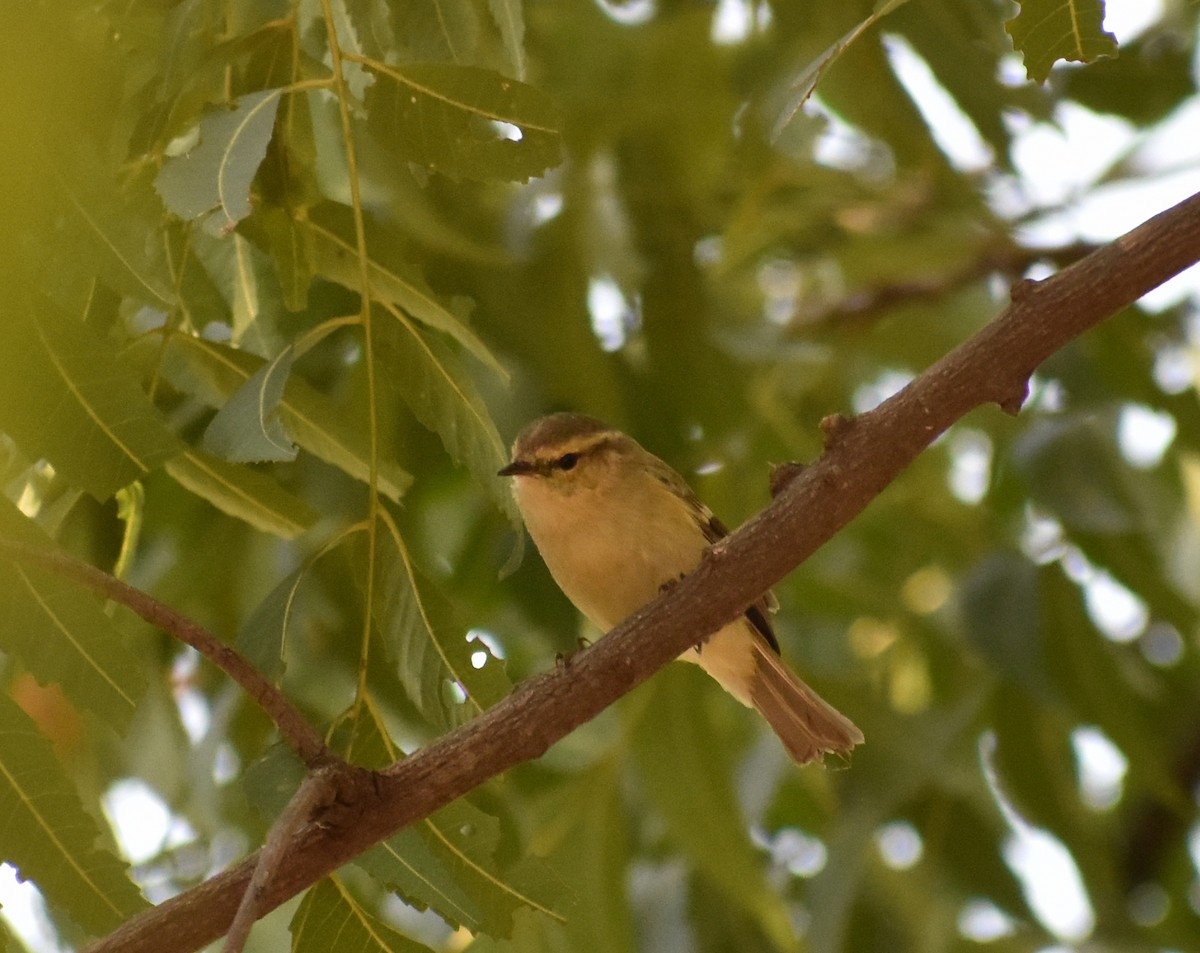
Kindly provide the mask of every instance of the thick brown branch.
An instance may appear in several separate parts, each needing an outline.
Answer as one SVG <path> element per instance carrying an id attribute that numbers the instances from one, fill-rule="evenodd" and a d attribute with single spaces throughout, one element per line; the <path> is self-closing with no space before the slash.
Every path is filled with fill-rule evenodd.
<path id="1" fill-rule="evenodd" d="M 95 593 L 127 607 L 148 622 L 195 649 L 226 673 L 250 695 L 279 728 L 281 734 L 306 764 L 312 765 L 330 753 L 318 733 L 287 700 L 278 689 L 263 677 L 245 658 L 206 629 L 140 590 L 94 567 L 63 554 L 0 538 L 0 553 L 23 562 L 34 564 L 76 582 Z"/>
<path id="2" fill-rule="evenodd" d="M 733 619 L 851 520 L 934 439 L 970 409 L 991 401 L 1011 410 L 1020 406 L 1030 373 L 1053 352 L 1200 258 L 1200 196 L 1194 196 L 1047 280 L 1017 286 L 1011 306 L 994 321 L 877 409 L 837 427 L 822 458 L 787 482 L 771 505 L 717 546 L 699 569 L 566 665 L 524 682 L 507 700 L 365 783 L 348 778 L 334 808 L 292 839 L 286 866 L 272 879 L 260 902 L 263 911 L 278 905 L 389 834 L 424 817 L 502 771 L 536 757 L 694 643 L 698 633 L 711 632 Z M 256 863 L 254 858 L 135 919 L 90 949 L 92 953 L 194 951 L 228 929 Z"/>

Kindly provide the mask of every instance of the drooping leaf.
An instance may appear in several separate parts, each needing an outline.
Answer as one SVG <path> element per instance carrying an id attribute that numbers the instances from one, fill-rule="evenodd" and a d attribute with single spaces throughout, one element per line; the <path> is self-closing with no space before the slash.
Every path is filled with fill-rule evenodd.
<path id="1" fill-rule="evenodd" d="M 0 693 L 0 848 L 4 860 L 16 867 L 21 877 L 33 881 L 52 904 L 93 935 L 112 931 L 126 919 L 149 906 L 127 874 L 125 865 L 111 854 L 96 847 L 99 830 L 95 821 L 85 810 L 49 744 L 27 715 L 5 695 Z"/>
<path id="2" fill-rule="evenodd" d="M 471 639 L 455 624 L 448 604 L 429 581 L 420 576 L 400 538 L 382 526 L 376 543 L 377 577 L 372 615 L 391 657 L 395 662 L 408 695 L 424 716 L 441 729 L 471 718 L 506 696 L 512 689 L 502 664 L 481 641 Z M 458 691 L 463 692 L 463 702 L 458 701 Z"/>
<path id="3" fill-rule="evenodd" d="M 757 922 L 764 933 L 785 948 L 791 932 L 787 916 L 778 896 L 766 886 L 762 859 L 756 855 L 745 833 L 749 829 L 738 808 L 730 782 L 730 775 L 713 756 L 714 747 L 708 742 L 702 713 L 689 691 L 689 673 L 669 668 L 657 674 L 647 709 L 638 717 L 636 750 L 639 772 L 654 808 L 662 816 L 673 838 L 697 867 L 718 888 Z"/>
<path id="4" fill-rule="evenodd" d="M 871 14 L 858 23 L 832 44 L 813 60 L 802 67 L 791 83 L 788 97 L 772 123 L 772 141 L 778 142 L 786 129 L 800 113 L 804 105 L 816 90 L 822 78 L 852 44 L 858 41 L 877 21 L 909 0 L 879 0 Z"/>
<path id="5" fill-rule="evenodd" d="M 430 822 L 423 821 L 399 832 L 355 859 L 355 864 L 404 897 L 410 905 L 423 909 L 432 909 L 450 924 L 478 931 L 481 920 L 477 906 L 442 862 L 426 844 L 421 832 Z M 380 714 L 371 697 L 359 698 L 353 708 L 338 719 L 330 736 L 330 746 L 355 764 L 378 770 L 395 761 L 398 753 L 388 736 Z"/>
<path id="6" fill-rule="evenodd" d="M 83 488 L 98 499 L 105 500 L 126 483 L 146 474 L 185 448 L 143 393 L 132 372 L 118 358 L 110 342 L 84 322 L 74 320 L 47 301 L 26 304 L 19 299 L 11 303 L 6 317 L 0 320 L 0 350 L 8 356 L 8 366 L 0 378 L 0 428 L 12 436 L 32 460 L 45 456 L 66 479 Z"/>
<path id="7" fill-rule="evenodd" d="M 376 378 L 385 392 L 391 392 L 406 403 L 423 425 L 439 434 L 447 451 L 456 462 L 467 467 L 513 524 L 519 528 L 521 523 L 508 487 L 495 473 L 507 462 L 507 454 L 487 407 L 466 370 L 453 352 L 437 335 L 423 332 L 399 310 L 375 309 L 371 326 L 375 344 L 373 353 L 377 368 Z"/>
<path id="8" fill-rule="evenodd" d="M 521 909 L 555 921 L 562 921 L 569 902 L 563 892 L 563 886 L 546 863 L 532 854 L 513 862 L 504 862 L 499 853 L 501 829 L 500 821 L 462 799 L 439 811 L 414 830 L 420 836 L 431 853 L 451 874 L 456 882 L 476 906 L 480 914 L 479 930 L 495 937 L 505 937 L 511 934 L 514 914 Z"/>
<path id="9" fill-rule="evenodd" d="M 204 448 L 211 453 L 226 460 L 237 463 L 293 460 L 298 451 L 288 436 L 279 417 L 279 407 L 291 368 L 293 349 L 289 346 L 253 374 L 224 405 L 210 423 L 203 438 Z"/>
<path id="10" fill-rule="evenodd" d="M 258 529 L 286 539 L 292 539 L 309 529 L 316 521 L 319 515 L 306 501 L 290 493 L 265 473 L 229 462 L 198 450 L 190 450 L 168 461 L 164 468 L 171 476 L 190 491 L 207 500 L 223 512 L 242 520 Z"/>
<path id="11" fill-rule="evenodd" d="M 279 407 L 280 417 L 288 434 L 306 451 L 364 482 L 369 479 L 370 463 L 369 437 L 364 421 L 358 416 L 346 413 L 331 400 L 294 374 L 288 380 Z M 265 364 L 261 357 L 188 335 L 176 334 L 170 339 L 164 371 L 174 386 L 214 406 L 221 406 Z M 391 460 L 381 459 L 378 463 L 378 486 L 383 494 L 397 502 L 411 483 L 411 477 Z"/>
<path id="12" fill-rule="evenodd" d="M 1006 22 L 1005 28 L 1012 38 L 1015 49 L 1023 55 L 1027 74 L 1034 82 L 1045 82 L 1053 65 L 1059 59 L 1082 62 L 1090 62 L 1100 57 L 1117 55 L 1116 37 L 1103 30 L 1104 0 L 1019 0 L 1020 13 Z"/>
<path id="13" fill-rule="evenodd" d="M 471 329 L 462 314 L 457 313 L 437 295 L 424 279 L 412 266 L 378 257 L 378 251 L 373 251 L 366 262 L 372 300 L 388 303 L 432 329 L 443 332 L 459 343 L 469 353 L 507 382 L 508 374 L 490 349 Z M 334 226 L 323 218 L 308 221 L 313 267 L 315 272 L 354 291 L 360 291 L 361 279 L 354 245 L 340 236 Z M 368 251 L 388 245 L 388 236 L 367 229 Z"/>
<path id="14" fill-rule="evenodd" d="M 561 162 L 560 118 L 556 109 L 543 91 L 478 67 L 443 64 L 406 64 L 395 66 L 376 65 L 376 82 L 365 93 L 369 128 L 402 158 L 456 178 L 527 181 Z"/>
<path id="15" fill-rule="evenodd" d="M 147 687 L 142 665 L 127 649 L 118 630 L 93 596 L 76 585 L 47 571 L 0 552 L 0 648 L 20 659 L 42 684 L 58 683 L 72 704 L 88 710 L 121 732 L 126 728 Z M 0 537 L 37 549 L 51 549 L 51 541 L 13 505 L 0 496 Z"/>
<path id="16" fill-rule="evenodd" d="M 164 215 L 148 184 L 139 178 L 120 186 L 87 151 L 82 150 L 77 154 L 63 157 L 64 166 L 56 180 L 65 199 L 67 215 L 63 229 L 44 259 L 47 271 L 53 269 L 56 274 L 46 276 L 53 282 L 64 278 L 78 262 L 63 261 L 67 256 L 84 257 L 111 286 L 163 310 L 176 303 L 177 299 L 163 245 L 156 234 Z"/>
<path id="17" fill-rule="evenodd" d="M 328 953 L 335 950 L 339 953 L 426 953 L 427 948 L 405 936 L 366 910 L 346 889 L 336 876 L 330 876 L 309 889 L 291 921 L 292 953 Z"/>
<path id="18" fill-rule="evenodd" d="M 250 187 L 269 143 L 282 89 L 271 89 L 246 94 L 237 98 L 231 109 L 211 112 L 201 120 L 195 131 L 198 143 L 185 153 L 167 158 L 154 184 L 170 210 L 185 220 L 204 219 L 204 228 L 214 234 L 226 234 L 250 213 Z"/>

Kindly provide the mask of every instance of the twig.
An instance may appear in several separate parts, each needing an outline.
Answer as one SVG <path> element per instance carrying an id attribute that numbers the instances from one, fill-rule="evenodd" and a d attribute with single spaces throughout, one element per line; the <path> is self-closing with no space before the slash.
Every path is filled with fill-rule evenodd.
<path id="1" fill-rule="evenodd" d="M 345 762 L 333 761 L 309 772 L 286 807 L 273 824 L 263 847 L 257 854 L 253 871 L 225 940 L 223 953 L 241 953 L 253 925 L 262 914 L 262 900 L 287 855 L 288 848 L 304 826 L 324 809 L 329 807 L 336 798 L 336 780 L 339 775 L 357 770 Z"/>
<path id="2" fill-rule="evenodd" d="M 148 622 L 195 649 L 232 678 L 254 699 L 275 724 L 284 738 L 308 766 L 330 754 L 321 737 L 275 686 L 268 681 L 239 653 L 206 629 L 140 590 L 92 566 L 59 552 L 0 538 L 0 553 L 21 561 L 34 564 L 76 582 L 95 593 L 127 607 Z"/>

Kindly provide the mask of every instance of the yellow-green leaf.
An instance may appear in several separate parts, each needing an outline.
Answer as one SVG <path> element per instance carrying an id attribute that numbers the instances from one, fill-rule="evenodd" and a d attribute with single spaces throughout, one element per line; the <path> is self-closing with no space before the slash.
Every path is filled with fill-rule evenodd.
<path id="1" fill-rule="evenodd" d="M 21 878 L 33 881 L 48 901 L 93 935 L 106 933 L 148 906 L 118 858 L 95 846 L 99 832 L 96 822 L 85 810 L 50 746 L 27 715 L 7 696 L 0 693 L 0 846 L 4 860 L 16 867 Z"/>

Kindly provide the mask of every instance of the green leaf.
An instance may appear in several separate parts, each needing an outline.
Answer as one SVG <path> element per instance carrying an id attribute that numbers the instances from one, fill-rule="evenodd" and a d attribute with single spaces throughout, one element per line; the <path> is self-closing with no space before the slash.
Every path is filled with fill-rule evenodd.
<path id="1" fill-rule="evenodd" d="M 791 83 L 786 101 L 772 123 L 771 141 L 777 144 L 790 124 L 800 115 L 803 106 L 812 95 L 826 73 L 849 48 L 856 42 L 880 19 L 909 0 L 878 0 L 871 14 L 855 25 L 814 59 L 799 69 Z"/>
<path id="2" fill-rule="evenodd" d="M 426 820 L 399 832 L 355 859 L 354 863 L 376 879 L 404 897 L 409 904 L 423 910 L 432 909 L 454 927 L 465 926 L 473 932 L 480 928 L 481 917 L 477 906 L 424 840 L 432 831 L 424 831 L 430 822 Z M 356 764 L 373 769 L 378 769 L 397 760 L 397 752 L 388 735 L 377 708 L 368 695 L 337 721 L 330 740 L 331 747 Z"/>
<path id="3" fill-rule="evenodd" d="M 1047 673 L 1045 635 L 1042 622 L 1037 567 L 1018 554 L 993 553 L 964 578 L 960 593 L 962 615 L 968 641 L 993 668 L 1032 694 L 1047 700 L 1055 694 Z"/>
<path id="4" fill-rule="evenodd" d="M 228 462 L 198 450 L 191 450 L 172 459 L 165 466 L 166 471 L 185 488 L 209 502 L 226 514 L 242 520 L 257 529 L 285 539 L 295 538 L 315 524 L 320 515 L 307 502 L 287 491 L 266 473 Z"/>
<path id="5" fill-rule="evenodd" d="M 255 609 L 239 631 L 236 644 L 238 649 L 263 676 L 277 683 L 283 675 L 286 665 L 286 646 L 289 624 L 293 617 L 301 581 L 309 566 L 307 562 L 280 582 Z"/>
<path id="6" fill-rule="evenodd" d="M 423 953 L 428 953 L 427 948 L 401 934 L 378 918 L 367 912 L 347 890 L 336 876 L 330 876 L 309 889 L 289 925 L 293 939 L 291 953 Z"/>
<path id="7" fill-rule="evenodd" d="M 142 665 L 126 648 L 119 630 L 102 610 L 96 598 L 76 585 L 46 570 L 4 557 L 0 562 L 0 647 L 22 660 L 41 683 L 58 682 L 71 703 L 90 711 L 121 732 L 126 728 L 147 687 Z M 0 498 L 0 536 L 37 549 L 51 549 L 53 544 L 36 525 L 5 499 Z"/>
<path id="8" fill-rule="evenodd" d="M 279 408 L 291 367 L 293 350 L 290 345 L 271 361 L 255 372 L 228 400 L 210 423 L 204 435 L 203 443 L 206 450 L 231 462 L 242 463 L 272 461 L 290 462 L 297 455 L 297 447 L 291 442 L 279 418 Z"/>
<path id="9" fill-rule="evenodd" d="M 423 333 L 400 312 L 377 309 L 373 314 L 371 326 L 375 346 L 373 351 L 380 391 L 390 391 L 407 404 L 422 424 L 439 435 L 447 451 L 456 462 L 467 467 L 516 528 L 522 525 L 507 483 L 495 474 L 507 461 L 506 449 L 491 418 L 490 411 L 479 394 L 472 379 L 450 348 L 436 335 Z"/>
<path id="10" fill-rule="evenodd" d="M 764 861 L 749 844 L 748 823 L 738 808 L 730 782 L 732 766 L 727 759 L 718 757 L 720 749 L 711 742 L 712 726 L 706 724 L 704 707 L 697 704 L 695 674 L 670 665 L 656 676 L 646 707 L 638 719 L 635 750 L 639 772 L 648 797 L 665 822 L 672 837 L 700 872 L 755 920 L 767 936 L 774 938 L 782 950 L 790 945 L 791 929 L 786 912 L 777 894 L 769 888 L 764 875 Z"/>
<path id="11" fill-rule="evenodd" d="M 451 874 L 456 882 L 474 902 L 480 913 L 479 931 L 498 937 L 511 935 L 514 914 L 520 910 L 528 910 L 554 921 L 564 921 L 564 916 L 555 908 L 562 900 L 563 886 L 540 857 L 527 855 L 512 863 L 505 863 L 500 859 L 501 821 L 462 799 L 442 809 L 413 830 L 418 833 L 431 853 Z"/>
<path id="12" fill-rule="evenodd" d="M 524 45 L 525 27 L 522 0 L 488 0 L 489 11 L 499 30 L 516 78 L 524 80 L 526 71 Z"/>
<path id="13" fill-rule="evenodd" d="M 21 878 L 33 881 L 51 904 L 60 909 L 91 934 L 105 934 L 148 905 L 128 876 L 126 865 L 111 854 L 94 846 L 100 830 L 84 808 L 49 744 L 26 714 L 8 697 L 0 693 L 0 841 L 4 859 L 16 867 Z"/>
<path id="14" fill-rule="evenodd" d="M 376 550 L 378 576 L 372 613 L 375 624 L 383 637 L 390 657 L 396 661 L 404 688 L 417 709 L 440 729 L 468 720 L 508 695 L 512 688 L 502 664 L 480 640 L 469 638 L 452 620 L 450 605 L 427 580 L 419 576 L 402 541 L 385 529 L 379 533 Z M 459 688 L 465 696 L 465 703 L 460 703 L 455 695 Z"/>
<path id="15" fill-rule="evenodd" d="M 501 821 L 461 799 L 423 821 L 395 835 L 358 858 L 356 863 L 418 907 L 432 909 L 449 922 L 501 937 L 511 934 L 514 913 L 522 909 L 561 923 L 563 916 L 553 908 L 564 892 L 561 883 L 542 859 L 528 855 L 511 864 L 501 860 Z M 396 760 L 397 753 L 375 704 L 368 695 L 337 721 L 330 745 L 355 763 L 375 769 Z"/>
<path id="16" fill-rule="evenodd" d="M 548 97 L 538 89 L 478 67 L 438 64 L 409 64 L 387 67 L 375 64 L 376 83 L 365 92 L 369 128 L 403 158 L 458 179 L 527 181 L 561 162 L 560 115 Z"/>
<path id="17" fill-rule="evenodd" d="M 1102 29 L 1104 14 L 1104 0 L 1018 0 L 1021 13 L 1006 22 L 1005 28 L 1012 38 L 1015 50 L 1022 53 L 1029 78 L 1036 82 L 1044 82 L 1049 76 L 1053 64 L 1059 59 L 1083 62 L 1090 62 L 1100 57 L 1117 55 L 1116 37 Z"/>
<path id="18" fill-rule="evenodd" d="M 98 274 L 114 287 L 160 309 L 176 304 L 177 298 L 163 242 L 157 237 L 164 215 L 147 182 L 139 177 L 122 186 L 85 150 L 64 159 L 65 167 L 57 181 L 67 201 L 67 215 L 63 230 L 46 256 L 47 268 L 54 268 L 60 274 L 46 277 L 52 281 L 64 277 L 80 265 L 78 261 L 64 261 L 69 256 L 79 257 L 81 252 L 92 265 L 88 279 Z"/>
<path id="19" fill-rule="evenodd" d="M 290 375 L 279 408 L 281 419 L 287 431 L 300 447 L 363 482 L 369 479 L 370 444 L 365 425 L 358 416 L 350 414 L 296 375 Z M 163 371 L 174 386 L 215 406 L 220 406 L 266 364 L 262 359 L 252 354 L 185 334 L 172 334 Z M 392 461 L 381 458 L 378 465 L 378 487 L 385 496 L 397 502 L 411 483 L 411 477 Z"/>
<path id="20" fill-rule="evenodd" d="M 271 137 L 282 89 L 270 89 L 247 94 L 235 99 L 233 108 L 211 113 L 202 119 L 194 132 L 200 141 L 185 154 L 167 157 L 154 185 L 168 208 L 180 217 L 189 220 L 204 218 L 204 229 L 214 234 L 227 234 L 250 213 L 250 186 L 264 157 Z"/>
<path id="21" fill-rule="evenodd" d="M 416 269 L 410 265 L 375 256 L 395 241 L 393 237 L 368 227 L 367 244 L 373 254 L 367 258 L 367 275 L 372 300 L 390 304 L 429 327 L 442 332 L 454 339 L 469 353 L 507 382 L 510 376 L 488 346 L 470 329 L 465 318 L 443 303 Z M 333 222 L 326 222 L 324 217 L 308 221 L 313 269 L 323 277 L 356 292 L 361 292 L 361 278 L 354 245 L 339 235 Z"/>
<path id="22" fill-rule="evenodd" d="M 129 369 L 120 362 L 110 342 L 82 321 L 76 321 L 45 300 L 28 306 L 17 298 L 0 321 L 0 352 L 8 355 L 9 366 L 0 377 L 0 428 L 9 433 L 31 459 L 47 458 L 68 481 L 82 487 L 99 500 L 105 500 L 121 487 L 144 475 L 184 449 L 146 397 Z"/>

